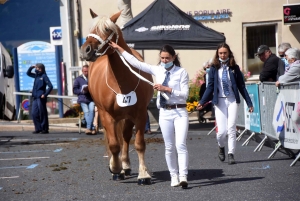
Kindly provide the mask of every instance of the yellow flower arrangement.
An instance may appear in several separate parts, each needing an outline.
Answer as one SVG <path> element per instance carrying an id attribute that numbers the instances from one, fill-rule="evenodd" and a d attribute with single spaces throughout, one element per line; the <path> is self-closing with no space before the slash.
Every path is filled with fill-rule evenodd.
<path id="1" fill-rule="evenodd" d="M 195 102 L 190 103 L 192 102 L 187 102 L 187 107 L 186 108 L 188 112 L 192 112 L 195 111 L 197 104 L 198 106 L 198 101 L 193 101 Z"/>
<path id="2" fill-rule="evenodd" d="M 186 102 L 187 102 L 187 106 L 186 108 L 188 112 L 192 112 L 195 111 L 197 104 L 198 106 L 199 95 L 200 87 L 203 83 L 203 79 L 205 74 L 205 72 L 201 70 L 198 70 L 196 73 L 195 77 L 190 81 L 189 86 L 189 96 Z"/>

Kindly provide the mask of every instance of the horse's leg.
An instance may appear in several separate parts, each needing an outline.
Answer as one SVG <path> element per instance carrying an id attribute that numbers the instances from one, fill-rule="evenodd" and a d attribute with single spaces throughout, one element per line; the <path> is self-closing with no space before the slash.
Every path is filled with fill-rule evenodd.
<path id="1" fill-rule="evenodd" d="M 103 119 L 103 121 L 101 121 L 101 124 L 103 128 L 104 139 L 105 143 L 105 152 L 103 156 L 104 157 L 111 157 L 111 153 L 109 149 L 109 145 L 108 142 L 106 129 L 104 125 L 104 112 L 102 110 L 98 110 L 100 118 L 100 120 Z"/>
<path id="2" fill-rule="evenodd" d="M 106 136 L 108 144 L 108 146 L 112 155 L 110 159 L 109 170 L 114 174 L 120 174 L 120 173 L 122 169 L 121 161 L 119 155 L 119 154 L 121 150 L 120 140 L 117 133 L 116 132 L 117 123 L 109 114 L 104 112 L 103 117 L 103 125 L 106 131 Z"/>
<path id="3" fill-rule="evenodd" d="M 139 167 L 138 184 L 140 185 L 151 184 L 151 177 L 149 173 L 145 164 L 144 158 L 146 146 L 144 138 L 144 134 L 146 121 L 146 115 L 145 113 L 144 117 L 140 117 L 135 126 L 136 126 L 137 131 L 135 139 L 135 147 L 138 154 L 139 162 Z"/>
<path id="4" fill-rule="evenodd" d="M 123 141 L 122 154 L 121 158 L 122 162 L 122 167 L 125 174 L 125 176 L 127 176 L 131 175 L 130 157 L 129 156 L 129 147 L 130 141 L 132 137 L 133 131 L 133 127 L 134 125 L 132 121 L 130 120 L 125 120 L 125 123 L 123 131 Z"/>

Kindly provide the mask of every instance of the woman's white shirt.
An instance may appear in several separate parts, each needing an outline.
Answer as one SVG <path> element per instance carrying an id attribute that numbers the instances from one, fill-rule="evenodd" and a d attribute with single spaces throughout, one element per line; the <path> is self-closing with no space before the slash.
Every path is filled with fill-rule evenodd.
<path id="1" fill-rule="evenodd" d="M 170 73 L 170 78 L 168 83 L 168 87 L 172 88 L 173 92 L 171 94 L 167 92 L 165 92 L 169 99 L 166 103 L 171 105 L 176 104 L 186 104 L 186 99 L 188 98 L 189 92 L 189 78 L 188 74 L 184 68 L 173 65 L 175 66 L 169 71 Z M 147 73 L 154 75 L 156 78 L 157 83 L 163 84 L 167 71 L 163 66 L 157 65 L 151 65 L 140 61 L 132 55 L 125 51 L 122 54 L 127 61 L 134 67 L 139 69 Z M 160 108 L 159 101 L 160 103 L 160 93 L 158 90 L 157 101 L 157 107 Z"/>

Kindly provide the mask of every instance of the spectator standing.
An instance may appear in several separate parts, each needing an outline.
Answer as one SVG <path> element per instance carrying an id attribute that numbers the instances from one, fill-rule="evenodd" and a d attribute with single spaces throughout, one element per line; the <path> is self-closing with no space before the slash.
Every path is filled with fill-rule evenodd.
<path id="1" fill-rule="evenodd" d="M 210 96 L 213 95 L 212 102 L 215 106 L 215 113 L 216 121 L 218 126 L 217 139 L 219 148 L 219 152 L 218 156 L 221 162 L 225 160 L 225 146 L 226 136 L 228 133 L 228 165 L 235 164 L 234 156 L 236 147 L 236 122 L 238 109 L 238 105 L 240 101 L 239 91 L 245 100 L 249 108 L 249 112 L 253 112 L 253 105 L 245 86 L 244 78 L 241 72 L 239 67 L 236 63 L 232 52 L 231 51 L 229 46 L 225 43 L 221 43 L 218 47 L 214 59 L 213 64 L 209 73 L 209 82 L 205 92 L 199 103 L 197 107 L 198 110 L 201 110 L 204 104 L 210 101 Z"/>
<path id="2" fill-rule="evenodd" d="M 280 57 L 280 59 L 284 62 L 285 66 L 285 72 L 289 71 L 288 70 L 289 63 L 288 62 L 286 58 L 285 57 L 285 53 L 290 47 L 291 49 L 291 47 L 290 43 L 281 43 L 278 47 L 278 53 Z"/>
<path id="3" fill-rule="evenodd" d="M 285 67 L 283 62 L 274 54 L 271 51 L 267 45 L 262 45 L 258 47 L 257 51 L 256 56 L 258 56 L 261 61 L 264 62 L 263 68 L 260 74 L 259 78 L 261 82 L 276 82 L 278 77 L 284 74 L 285 71 Z"/>
<path id="4" fill-rule="evenodd" d="M 213 59 L 212 58 L 210 59 L 206 62 L 203 63 L 203 68 L 206 73 L 205 76 L 206 87 L 207 86 L 209 78 L 209 72 L 210 68 L 212 65 Z"/>
<path id="5" fill-rule="evenodd" d="M 88 69 L 89 69 L 88 65 L 84 65 L 82 68 L 82 75 L 78 76 L 75 80 L 73 86 L 73 93 L 77 95 L 79 99 L 76 101 L 80 104 L 83 111 L 86 122 L 86 130 L 85 132 L 87 135 L 96 134 L 96 132 L 93 128 L 93 124 L 95 109 L 95 105 L 90 94 L 88 90 Z"/>
<path id="6" fill-rule="evenodd" d="M 47 101 L 47 97 L 52 90 L 53 86 L 45 71 L 45 67 L 42 63 L 38 63 L 34 66 L 30 66 L 26 74 L 30 77 L 34 78 L 34 82 L 32 92 L 32 104 L 31 109 L 32 113 L 32 117 L 35 128 L 35 131 L 33 131 L 33 134 L 37 134 L 40 133 L 45 134 L 49 133 L 49 125 L 47 107 L 46 105 Z M 30 72 L 35 68 L 35 73 Z"/>
<path id="7" fill-rule="evenodd" d="M 157 106 L 159 109 L 159 123 L 165 143 L 165 155 L 167 164 L 171 178 L 171 186 L 181 186 L 185 189 L 188 185 L 187 179 L 188 171 L 188 152 L 186 144 L 186 140 L 188 131 L 189 121 L 188 113 L 186 107 L 186 99 L 188 98 L 189 90 L 188 81 L 189 83 L 189 76 L 185 69 L 183 69 L 173 47 L 169 45 L 164 45 L 160 51 L 160 65 L 151 65 L 140 61 L 113 42 L 109 44 L 115 49 L 117 49 L 132 66 L 152 75 L 156 76 L 156 79 L 159 84 L 154 84 L 154 89 L 158 90 Z M 162 91 L 170 98 L 167 101 L 161 94 Z"/>
<path id="8" fill-rule="evenodd" d="M 289 70 L 283 75 L 279 77 L 277 83 L 276 81 L 276 86 L 279 86 L 280 83 L 296 82 L 300 81 L 300 50 L 296 48 L 290 48 L 285 52 L 285 56 L 289 64 Z"/>

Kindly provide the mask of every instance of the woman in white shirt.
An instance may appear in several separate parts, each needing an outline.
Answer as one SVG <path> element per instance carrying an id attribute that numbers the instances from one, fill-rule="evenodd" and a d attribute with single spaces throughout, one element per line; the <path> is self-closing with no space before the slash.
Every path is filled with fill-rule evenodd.
<path id="1" fill-rule="evenodd" d="M 186 99 L 188 98 L 189 90 L 188 81 L 189 83 L 189 77 L 187 72 L 185 69 L 181 68 L 179 60 L 172 46 L 168 45 L 163 46 L 160 51 L 160 65 L 151 65 L 140 61 L 113 42 L 111 42 L 110 46 L 119 51 L 122 55 L 132 66 L 155 76 L 158 84 L 154 84 L 154 89 L 158 90 L 157 101 L 157 106 L 160 110 L 159 115 L 159 123 L 165 143 L 165 156 L 171 178 L 171 186 L 181 186 L 185 189 L 188 185 L 187 179 L 188 171 L 188 152 L 186 144 L 189 122 L 188 114 L 186 108 Z M 164 92 L 168 96 L 169 100 L 167 100 L 161 96 L 160 92 Z"/>

